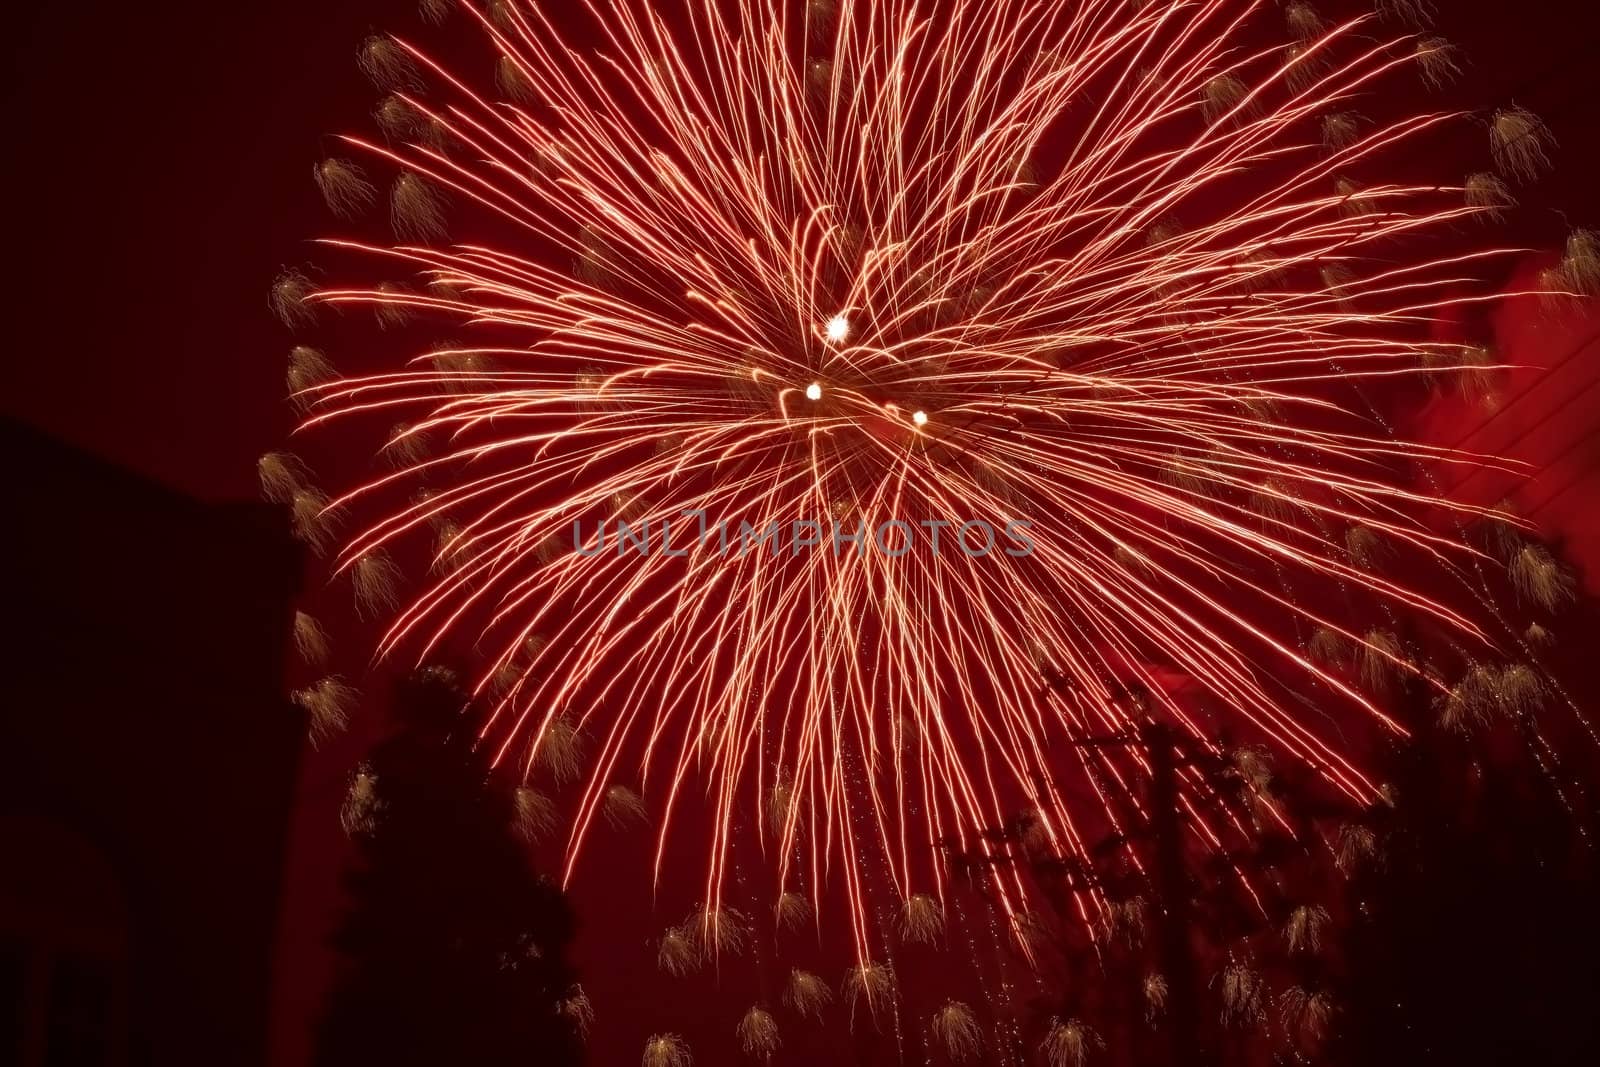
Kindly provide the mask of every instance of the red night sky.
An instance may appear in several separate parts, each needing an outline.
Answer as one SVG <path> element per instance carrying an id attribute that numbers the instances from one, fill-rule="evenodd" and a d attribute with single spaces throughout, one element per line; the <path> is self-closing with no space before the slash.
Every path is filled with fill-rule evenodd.
<path id="1" fill-rule="evenodd" d="M 355 68 L 355 48 L 373 28 L 416 27 L 415 5 L 384 0 L 282 0 L 269 4 L 80 2 L 21 6 L 10 14 L 6 95 L 9 336 L 6 411 L 88 449 L 206 500 L 249 497 L 255 492 L 255 459 L 284 440 L 292 421 L 281 383 L 289 337 L 268 312 L 267 287 L 281 266 L 303 262 L 327 218 L 310 177 L 332 131 L 366 128 L 372 93 Z M 1536 186 L 1516 237 L 1534 249 L 1555 249 L 1571 226 L 1600 226 L 1595 176 L 1600 173 L 1600 19 L 1591 0 L 1444 0 L 1444 30 L 1472 58 L 1461 93 L 1479 103 L 1512 100 L 1544 116 L 1560 144 L 1556 173 Z M 1494 416 L 1441 404 L 1420 416 L 1423 437 L 1523 458 L 1545 471 L 1518 499 L 1552 535 L 1566 538 L 1594 593 L 1600 573 L 1600 465 L 1592 429 L 1600 420 L 1600 318 L 1549 329 L 1533 307 L 1508 302 L 1493 321 L 1508 361 L 1521 364 L 1508 400 Z M 335 818 L 338 790 L 363 741 L 356 736 L 306 757 L 293 827 L 280 935 L 272 1062 L 287 1065 L 305 1061 L 311 1020 L 330 960 L 322 944 L 338 902 L 337 873 L 346 849 Z M 579 880 L 576 904 L 585 923 L 576 958 L 596 1003 L 659 994 L 652 965 L 642 941 L 660 926 L 622 886 L 648 885 L 647 856 L 639 854 Z M 631 1062 L 641 1037 L 600 1026 L 596 1062 Z M 1507 490 L 1484 479 L 1460 491 L 1490 503 Z"/>

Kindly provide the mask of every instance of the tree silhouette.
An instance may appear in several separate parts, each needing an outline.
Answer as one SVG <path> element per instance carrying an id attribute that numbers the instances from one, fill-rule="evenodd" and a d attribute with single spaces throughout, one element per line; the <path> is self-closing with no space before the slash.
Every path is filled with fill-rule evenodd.
<path id="1" fill-rule="evenodd" d="M 1541 774 L 1517 736 L 1520 723 L 1505 722 L 1492 731 L 1465 737 L 1436 729 L 1420 730 L 1413 741 L 1396 747 L 1387 767 L 1400 802 L 1377 823 L 1379 850 L 1357 880 L 1358 920 L 1343 936 L 1361 982 L 1352 989 L 1342 1051 L 1350 1062 L 1469 1065 L 1509 1063 L 1570 1064 L 1600 1062 L 1600 1025 L 1593 1008 L 1600 993 L 1600 917 L 1595 907 L 1595 888 L 1600 881 L 1591 813 L 1558 792 L 1556 779 Z"/>
<path id="2" fill-rule="evenodd" d="M 359 845 L 360 863 L 347 882 L 352 904 L 333 940 L 344 959 L 320 1029 L 316 1063 L 328 1067 L 357 1065 L 557 1065 L 581 1062 L 580 1033 L 587 1004 L 564 957 L 575 926 L 561 891 L 532 870 L 526 850 L 512 832 L 513 800 L 490 782 L 483 754 L 475 750 L 476 721 L 449 673 L 434 668 L 398 685 L 395 702 L 396 732 L 372 751 L 352 790 L 344 821 Z"/>

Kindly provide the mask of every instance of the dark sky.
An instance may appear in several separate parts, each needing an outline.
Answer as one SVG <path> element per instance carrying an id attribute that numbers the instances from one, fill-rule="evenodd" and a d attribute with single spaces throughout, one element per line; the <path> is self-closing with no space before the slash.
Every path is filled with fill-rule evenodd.
<path id="1" fill-rule="evenodd" d="M 301 263 L 324 218 L 309 176 L 325 131 L 359 123 L 367 96 L 352 63 L 356 46 L 374 24 L 411 11 L 394 0 L 278 0 L 272 3 L 217 4 L 186 0 L 149 4 L 90 1 L 20 6 L 6 35 L 7 293 L 12 303 L 5 410 L 205 498 L 252 495 L 254 458 L 290 427 L 281 381 L 288 336 L 267 314 L 266 289 L 281 264 Z"/>
<path id="2" fill-rule="evenodd" d="M 6 292 L 10 306 L 3 410 L 205 499 L 243 497 L 254 493 L 254 459 L 282 440 L 291 423 L 281 381 L 289 336 L 267 311 L 267 287 L 281 266 L 310 259 L 308 243 L 327 219 L 309 177 L 329 131 L 364 128 L 372 94 L 354 68 L 356 46 L 374 27 L 417 26 L 409 0 L 272 0 L 268 2 L 79 0 L 16 7 L 5 34 Z M 1561 143 L 1558 174 L 1538 187 L 1536 201 L 1569 208 L 1566 220 L 1550 209 L 1533 213 L 1526 237 L 1533 244 L 1557 242 L 1570 224 L 1600 226 L 1600 46 L 1593 0 L 1444 0 L 1446 32 L 1463 44 L 1472 60 L 1467 92 L 1487 103 L 1511 100 L 1544 114 Z M 285 928 L 302 944 L 314 944 L 330 894 L 325 890 L 293 894 Z M 291 876 L 330 885 L 325 835 L 313 832 L 290 864 Z M 290 997 L 276 1062 L 295 1063 L 307 997 Z M 290 987 L 315 989 L 316 975 L 289 975 Z M 291 966 L 312 966 L 315 954 L 290 955 Z"/>

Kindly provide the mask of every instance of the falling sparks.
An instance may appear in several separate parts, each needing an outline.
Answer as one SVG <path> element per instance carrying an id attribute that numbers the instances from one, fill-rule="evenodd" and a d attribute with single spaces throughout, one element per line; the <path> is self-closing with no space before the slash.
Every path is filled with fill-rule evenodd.
<path id="1" fill-rule="evenodd" d="M 303 272 L 290 270 L 279 275 L 271 289 L 270 300 L 273 311 L 287 327 L 304 327 L 314 321 L 314 314 L 306 300 L 315 286 Z M 290 392 L 294 391 L 295 381 L 290 379 Z"/>
<path id="2" fill-rule="evenodd" d="M 545 724 L 542 734 L 535 742 L 532 763 L 549 775 L 556 784 L 564 784 L 576 778 L 581 772 L 585 749 L 583 739 L 569 720 L 563 717 L 554 717 Z"/>
<path id="3" fill-rule="evenodd" d="M 1550 155 L 1553 145 L 1548 129 L 1536 115 L 1524 108 L 1514 107 L 1497 111 L 1491 121 L 1490 129 L 1492 154 L 1495 164 L 1506 176 L 1525 182 L 1539 177 L 1551 165 Z"/>
<path id="4" fill-rule="evenodd" d="M 327 551 L 333 540 L 333 513 L 329 510 L 327 497 L 320 491 L 307 485 L 293 490 L 289 502 L 292 534 L 319 555 Z"/>
<path id="5" fill-rule="evenodd" d="M 643 798 L 635 791 L 627 787 L 618 785 L 610 787 L 606 793 L 603 804 L 604 815 L 607 822 L 615 829 L 624 830 L 645 824 L 649 818 L 649 812 Z"/>
<path id="6" fill-rule="evenodd" d="M 813 973 L 797 969 L 791 972 L 784 988 L 783 1003 L 801 1017 L 815 1021 L 821 1021 L 825 1010 L 833 1001 L 832 991 L 822 979 Z"/>
<path id="7" fill-rule="evenodd" d="M 931 1027 L 934 1037 L 952 1061 L 961 1062 L 972 1060 L 978 1057 L 982 1048 L 982 1031 L 971 1008 L 961 1002 L 949 1001 L 933 1015 Z"/>
<path id="8" fill-rule="evenodd" d="M 742 1051 L 747 1056 L 755 1058 L 769 1058 L 781 1048 L 781 1040 L 777 1023 L 771 1013 L 758 1006 L 753 1006 L 745 1013 L 737 1027 L 737 1033 Z"/>
<path id="9" fill-rule="evenodd" d="M 1515 204 L 1515 200 L 1504 181 L 1492 173 L 1480 172 L 1469 176 L 1465 184 L 1465 201 L 1468 206 L 1481 212 L 1485 218 L 1497 220 L 1503 216 L 1506 210 Z"/>
<path id="10" fill-rule="evenodd" d="M 271 452 L 261 457 L 257 465 L 258 477 L 263 496 L 270 501 L 283 504 L 291 504 L 296 493 L 306 488 L 308 475 L 304 465 L 296 456 L 281 452 Z"/>
<path id="11" fill-rule="evenodd" d="M 1283 930 L 1286 947 L 1290 953 L 1304 952 L 1315 953 L 1321 949 L 1324 934 L 1331 920 L 1329 910 L 1319 905 L 1303 905 L 1292 910 Z"/>
<path id="12" fill-rule="evenodd" d="M 1164 976 L 1157 974 L 1148 974 L 1141 985 L 1145 1001 L 1145 1016 L 1147 1022 L 1153 1022 L 1164 1015 L 1169 994 L 1169 986 Z"/>
<path id="13" fill-rule="evenodd" d="M 670 975 L 681 977 L 698 969 L 702 960 L 701 951 L 690 932 L 680 927 L 671 927 L 663 933 L 657 944 L 657 964 L 662 971 Z"/>
<path id="14" fill-rule="evenodd" d="M 1572 576 L 1553 556 L 1544 545 L 1528 544 L 1517 550 L 1510 561 L 1508 571 L 1516 591 L 1525 599 L 1547 610 L 1553 610 L 1574 598 L 1575 583 Z"/>
<path id="15" fill-rule="evenodd" d="M 812 913 L 809 903 L 799 893 L 788 892 L 781 894 L 775 909 L 775 917 L 778 928 L 784 930 L 799 930 L 810 920 Z"/>
<path id="16" fill-rule="evenodd" d="M 912 943 L 934 944 L 939 938 L 944 930 L 944 918 L 943 909 L 939 902 L 924 894 L 914 894 L 903 903 L 899 919 L 898 928 L 902 940 Z"/>
<path id="17" fill-rule="evenodd" d="M 1279 998 L 1278 1003 L 1281 1020 L 1285 1029 L 1294 1040 L 1306 1045 L 1314 1045 L 1321 1041 L 1333 1017 L 1335 1008 L 1331 996 L 1323 991 L 1311 991 L 1296 985 L 1285 991 Z"/>
<path id="18" fill-rule="evenodd" d="M 692 1067 L 693 1057 L 689 1046 L 683 1038 L 675 1034 L 657 1034 L 647 1040 L 641 1061 L 641 1067 Z"/>
<path id="19" fill-rule="evenodd" d="M 1265 985 L 1261 975 L 1248 964 L 1241 961 L 1230 961 L 1219 976 L 1221 988 L 1221 1020 L 1226 1026 L 1249 1027 L 1261 1021 L 1265 1016 Z"/>
<path id="20" fill-rule="evenodd" d="M 340 823 L 346 834 L 352 836 L 371 833 L 375 829 L 380 805 L 377 777 L 369 765 L 362 763 L 355 771 L 347 788 L 340 810 Z"/>
<path id="21" fill-rule="evenodd" d="M 701 907 L 689 918 L 684 928 L 690 932 L 703 956 L 736 955 L 742 951 L 749 940 L 750 934 L 748 920 L 734 909 Z"/>
<path id="22" fill-rule="evenodd" d="M 357 697 L 357 692 L 337 676 L 329 676 L 294 692 L 292 698 L 309 716 L 309 736 L 314 744 L 319 744 L 333 737 L 346 727 Z"/>
<path id="23" fill-rule="evenodd" d="M 328 207 L 334 214 L 343 218 L 357 217 L 375 202 L 377 194 L 375 187 L 366 179 L 361 168 L 346 159 L 327 159 L 317 165 L 314 172 L 314 179 Z"/>
<path id="24" fill-rule="evenodd" d="M 895 975 L 888 964 L 867 960 L 851 968 L 846 977 L 844 987 L 845 997 L 851 1008 L 852 1024 L 855 1020 L 858 1008 L 865 1008 L 869 1015 L 875 1015 L 895 994 Z"/>
<path id="25" fill-rule="evenodd" d="M 515 830 L 523 840 L 531 842 L 553 833 L 557 827 L 557 815 L 555 807 L 549 798 L 536 790 L 523 786 L 516 789 L 513 796 Z"/>
<path id="26" fill-rule="evenodd" d="M 1078 1019 L 1053 1019 L 1042 1046 L 1049 1067 L 1085 1067 L 1093 1052 L 1104 1047 L 1104 1043 L 1098 1034 Z"/>
<path id="27" fill-rule="evenodd" d="M 1376 835 L 1369 827 L 1353 824 L 1340 827 L 1336 856 L 1336 862 L 1341 872 L 1348 876 L 1355 874 L 1363 865 L 1376 857 L 1378 853 L 1378 844 Z"/>
<path id="28" fill-rule="evenodd" d="M 335 379 L 337 373 L 324 354 L 316 349 L 302 345 L 291 349 L 286 374 L 286 383 L 291 402 L 302 409 L 309 404 L 309 391 Z"/>
<path id="29" fill-rule="evenodd" d="M 566 996 L 558 1002 L 559 1013 L 570 1022 L 580 1038 L 586 1038 L 594 1022 L 595 1014 L 591 1001 L 581 985 L 574 985 Z"/>
<path id="30" fill-rule="evenodd" d="M 326 631 L 314 617 L 302 611 L 295 612 L 292 634 L 296 650 L 302 662 L 314 666 L 324 664 L 330 655 L 330 643 Z"/>

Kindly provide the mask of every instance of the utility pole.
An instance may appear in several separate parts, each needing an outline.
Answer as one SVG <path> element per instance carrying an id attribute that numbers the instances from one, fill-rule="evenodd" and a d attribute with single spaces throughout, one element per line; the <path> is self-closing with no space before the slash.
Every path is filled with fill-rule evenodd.
<path id="1" fill-rule="evenodd" d="M 1202 1046 L 1196 971 L 1192 943 L 1193 913 L 1191 883 L 1183 849 L 1184 821 L 1180 810 L 1177 775 L 1182 761 L 1177 740 L 1168 724 L 1146 716 L 1136 730 L 1109 736 L 1075 738 L 1074 745 L 1142 749 L 1151 773 L 1145 808 L 1148 820 L 1148 834 L 1154 846 L 1154 887 L 1157 897 L 1157 940 L 1162 973 L 1168 988 L 1166 1030 L 1168 1051 L 1165 1062 L 1175 1067 L 1204 1067 L 1212 1061 L 1210 1051 Z"/>
<path id="2" fill-rule="evenodd" d="M 1135 699 L 1143 712 L 1137 728 L 1110 735 L 1073 737 L 1072 744 L 1084 747 L 1142 749 L 1152 776 L 1146 799 L 1148 833 L 1154 845 L 1154 888 L 1158 898 L 1158 941 L 1160 964 L 1168 989 L 1165 1027 L 1168 1051 L 1164 1061 L 1174 1067 L 1207 1067 L 1214 1062 L 1213 1050 L 1203 1044 L 1196 968 L 1192 940 L 1194 917 L 1192 885 L 1184 855 L 1184 821 L 1179 803 L 1178 768 L 1190 760 L 1179 751 L 1180 741 L 1170 726 L 1148 714 L 1147 706 Z M 1045 689 L 1066 698 L 1070 692 L 1062 677 L 1050 671 L 1044 675 Z"/>
<path id="3" fill-rule="evenodd" d="M 1177 784 L 1178 757 L 1170 726 L 1149 718 L 1139 728 L 1139 742 L 1145 750 L 1152 771 L 1148 808 L 1155 848 L 1155 869 L 1159 906 L 1159 944 L 1163 970 L 1168 984 L 1168 1006 L 1169 1064 L 1205 1064 L 1211 1059 L 1201 1047 L 1197 1002 L 1196 979 L 1191 940 L 1193 917 L 1190 882 L 1183 854 L 1183 826 L 1180 814 Z"/>

